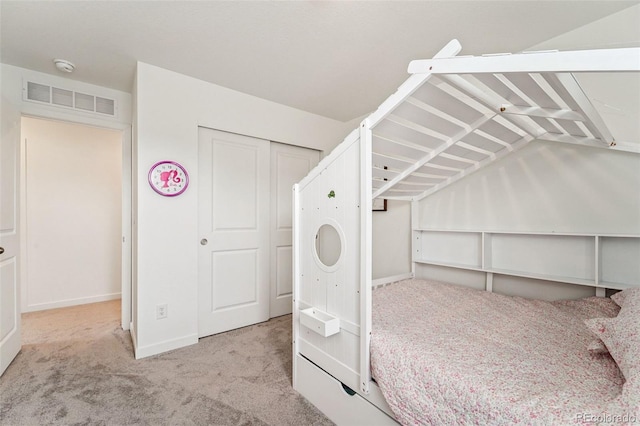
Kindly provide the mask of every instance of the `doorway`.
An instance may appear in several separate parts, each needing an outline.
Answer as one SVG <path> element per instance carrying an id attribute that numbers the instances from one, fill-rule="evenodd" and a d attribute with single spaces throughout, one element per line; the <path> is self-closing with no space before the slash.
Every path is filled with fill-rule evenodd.
<path id="1" fill-rule="evenodd" d="M 23 117 L 21 122 L 22 180 L 21 202 L 22 236 L 22 313 L 111 300 L 121 298 L 123 261 L 123 184 L 123 131 L 37 118 Z"/>

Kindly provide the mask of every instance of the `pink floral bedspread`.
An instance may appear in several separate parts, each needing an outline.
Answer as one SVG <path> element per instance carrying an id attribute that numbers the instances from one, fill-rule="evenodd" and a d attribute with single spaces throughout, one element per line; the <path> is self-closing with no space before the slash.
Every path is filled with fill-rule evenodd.
<path id="1" fill-rule="evenodd" d="M 609 354 L 592 354 L 586 349 L 595 337 L 582 322 L 586 318 L 616 315 L 619 309 L 610 299 L 594 297 L 572 302 L 550 302 L 505 296 L 437 282 L 421 280 L 408 280 L 373 291 L 373 330 L 371 342 L 372 374 L 397 418 L 403 425 L 508 424 L 570 425 L 588 424 L 605 409 L 606 403 L 620 394 L 625 379 Z"/>

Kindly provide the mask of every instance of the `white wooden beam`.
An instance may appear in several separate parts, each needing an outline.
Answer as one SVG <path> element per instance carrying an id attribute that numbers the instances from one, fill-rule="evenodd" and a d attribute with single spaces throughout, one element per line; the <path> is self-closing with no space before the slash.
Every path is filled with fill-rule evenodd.
<path id="1" fill-rule="evenodd" d="M 387 98 L 378 108 L 378 109 L 367 118 L 370 128 L 374 127 L 381 121 L 400 104 L 411 95 L 426 81 L 432 76 L 428 72 L 420 75 L 412 75 L 398 88 L 396 92 Z M 458 40 L 453 39 L 436 54 L 433 58 L 441 58 L 452 57 L 458 54 L 462 48 Z"/>
<path id="2" fill-rule="evenodd" d="M 365 119 L 359 127 L 360 153 L 360 241 L 359 249 L 360 253 L 360 284 L 359 288 L 360 294 L 360 314 L 359 319 L 360 325 L 359 365 L 360 391 L 365 394 L 369 394 L 371 377 L 370 366 L 370 345 L 372 321 L 372 290 L 371 286 L 372 278 L 372 199 L 370 195 L 372 191 L 372 133 L 369 119 Z"/>
<path id="3" fill-rule="evenodd" d="M 447 82 L 453 85 L 464 93 L 480 102 L 493 111 L 500 112 L 502 107 L 509 102 L 492 91 L 493 95 L 483 91 L 473 84 L 469 82 L 460 76 L 456 75 L 446 75 L 440 77 Z M 516 126 L 534 137 L 544 133 L 544 130 L 538 127 L 522 117 L 515 115 L 509 116 L 508 114 L 505 118 Z"/>
<path id="4" fill-rule="evenodd" d="M 452 137 L 446 142 L 428 154 L 417 161 L 381 188 L 374 192 L 373 198 L 377 198 L 396 184 L 420 168 L 432 159 L 456 143 L 470 133 L 492 119 L 496 114 L 482 117 L 457 134 Z"/>
<path id="5" fill-rule="evenodd" d="M 475 160 L 470 159 L 451 154 L 445 153 L 441 153 L 440 156 L 442 158 L 446 158 L 451 160 L 460 162 L 468 164 L 474 164 L 478 162 Z"/>
<path id="6" fill-rule="evenodd" d="M 617 143 L 616 145 L 608 147 L 603 144 L 601 140 L 592 138 L 575 136 L 564 134 L 545 133 L 537 138 L 537 139 L 555 142 L 558 142 L 583 146 L 599 148 L 604 148 L 612 150 L 635 153 L 640 153 L 640 144 L 624 143 Z"/>
<path id="7" fill-rule="evenodd" d="M 446 141 L 448 138 L 448 136 L 416 123 L 399 116 L 392 114 L 388 115 L 387 120 L 404 127 L 414 131 L 425 135 L 441 141 Z"/>
<path id="8" fill-rule="evenodd" d="M 603 144 L 610 146 L 615 146 L 615 140 L 598 112 L 581 88 L 573 75 L 568 73 L 560 73 L 555 75 L 555 80 L 552 76 L 548 81 L 553 87 L 555 81 L 563 86 L 572 97 L 582 111 L 583 115 L 588 118 L 587 126 L 591 131 L 596 133 L 595 136 L 600 137 Z M 589 126 L 590 123 L 593 127 Z"/>
<path id="9" fill-rule="evenodd" d="M 461 120 L 434 107 L 414 97 L 411 97 L 406 100 L 406 103 L 410 104 L 416 107 L 421 109 L 426 112 L 449 122 L 459 127 L 464 127 L 468 124 L 466 122 Z"/>
<path id="10" fill-rule="evenodd" d="M 425 173 L 419 172 L 414 172 L 416 173 L 412 173 L 411 177 L 413 178 L 417 178 L 417 181 L 420 181 L 420 178 L 425 178 L 430 179 L 428 178 L 435 179 L 446 179 L 447 177 L 446 175 L 434 174 Z"/>
<path id="11" fill-rule="evenodd" d="M 407 140 L 403 138 L 397 137 L 389 137 L 388 135 L 384 135 L 377 132 L 373 132 L 373 137 L 393 143 L 403 145 L 422 151 L 428 152 L 433 149 Z"/>
<path id="12" fill-rule="evenodd" d="M 520 54 L 497 56 L 446 58 L 436 58 L 428 60 L 414 60 L 409 64 L 408 72 L 412 74 L 424 73 L 437 74 L 499 73 L 521 72 L 534 73 L 557 72 L 617 72 L 640 71 L 640 48 L 635 47 L 631 48 L 605 49 L 557 52 L 524 53 Z"/>
<path id="13" fill-rule="evenodd" d="M 585 117 L 579 113 L 569 109 L 555 109 L 536 107 L 526 107 L 511 105 L 504 105 L 500 108 L 504 108 L 503 114 L 510 114 L 531 116 L 543 118 L 547 118 L 576 121 L 585 121 Z"/>
<path id="14" fill-rule="evenodd" d="M 439 184 L 426 191 L 414 200 L 420 200 L 433 193 L 483 168 L 492 163 L 492 162 L 520 149 L 531 141 L 535 139 L 532 135 L 526 135 L 522 138 L 510 145 L 510 148 L 505 148 L 499 151 L 493 156 L 485 159 L 475 165 L 470 167 L 451 177 Z"/>
<path id="15" fill-rule="evenodd" d="M 494 152 L 487 150 L 484 149 L 464 142 L 459 142 L 455 145 L 457 146 L 468 150 L 473 151 L 486 156 L 490 156 L 494 155 Z"/>
<path id="16" fill-rule="evenodd" d="M 639 153 L 640 153 L 640 144 L 638 143 L 625 142 L 617 141 L 615 146 L 611 147 L 610 148 L 610 149 L 622 151 L 626 152 Z"/>
<path id="17" fill-rule="evenodd" d="M 386 196 L 383 198 L 389 200 L 402 201 L 412 201 L 415 199 L 415 195 L 410 195 L 412 196 Z"/>

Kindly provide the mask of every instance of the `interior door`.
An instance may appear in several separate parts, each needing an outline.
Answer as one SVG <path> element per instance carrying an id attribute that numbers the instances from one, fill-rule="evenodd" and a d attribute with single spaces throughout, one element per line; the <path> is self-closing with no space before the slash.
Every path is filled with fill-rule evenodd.
<path id="1" fill-rule="evenodd" d="M 20 301 L 18 268 L 19 244 L 18 221 L 18 183 L 19 161 L 20 115 L 2 97 L 2 119 L 0 143 L 0 288 L 0 375 L 4 372 L 21 348 L 20 323 Z"/>
<path id="2" fill-rule="evenodd" d="M 291 313 L 292 309 L 292 186 L 301 180 L 319 161 L 320 151 L 277 143 L 271 143 L 271 201 L 271 281 L 270 304 L 270 317 L 275 317 Z"/>
<path id="3" fill-rule="evenodd" d="M 212 130 L 199 128 L 199 243 L 198 279 L 199 283 L 199 336 L 201 337 L 269 320 L 269 207 L 270 141 Z"/>

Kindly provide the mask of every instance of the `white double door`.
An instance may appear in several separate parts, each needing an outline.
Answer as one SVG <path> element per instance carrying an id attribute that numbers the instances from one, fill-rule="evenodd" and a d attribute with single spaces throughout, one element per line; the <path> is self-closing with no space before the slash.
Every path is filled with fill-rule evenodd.
<path id="1" fill-rule="evenodd" d="M 292 186 L 306 175 L 319 161 L 319 151 L 203 128 L 199 128 L 199 242 L 198 278 L 199 282 L 199 336 L 202 337 L 257 323 L 291 312 L 292 274 Z"/>

